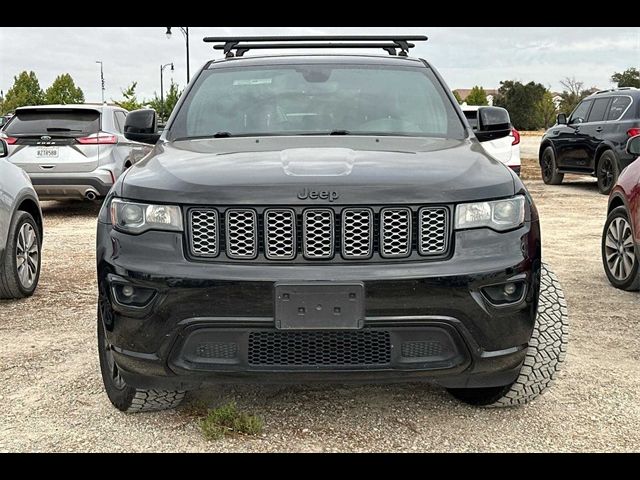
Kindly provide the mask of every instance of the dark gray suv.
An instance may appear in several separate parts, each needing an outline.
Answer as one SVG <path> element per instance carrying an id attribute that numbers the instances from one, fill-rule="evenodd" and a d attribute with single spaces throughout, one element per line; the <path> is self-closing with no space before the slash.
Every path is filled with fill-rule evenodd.
<path id="1" fill-rule="evenodd" d="M 6 160 L 8 148 L 4 141 L 0 139 L 0 299 L 17 298 L 29 296 L 36 290 L 40 274 L 43 227 L 42 216 L 37 195 L 27 174 L 21 169 Z"/>
<path id="2" fill-rule="evenodd" d="M 581 101 L 569 117 L 562 113 L 558 115 L 557 123 L 546 132 L 542 139 L 539 151 L 539 158 L 542 177 L 545 183 L 554 185 L 562 182 L 565 173 L 597 176 L 599 191 L 603 194 L 609 194 L 614 186 L 621 171 L 635 160 L 635 156 L 629 154 L 626 150 L 627 141 L 634 136 L 640 134 L 640 89 L 626 87 L 610 90 L 599 91 Z"/>

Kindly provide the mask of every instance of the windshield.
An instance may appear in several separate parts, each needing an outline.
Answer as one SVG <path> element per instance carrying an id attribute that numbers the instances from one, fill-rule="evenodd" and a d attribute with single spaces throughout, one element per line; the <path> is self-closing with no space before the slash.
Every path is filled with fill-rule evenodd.
<path id="1" fill-rule="evenodd" d="M 443 87 L 429 68 L 314 64 L 281 66 L 213 68 L 202 72 L 176 116 L 168 134 L 168 140 L 204 137 L 225 136 L 331 134 L 338 135 L 395 135 L 464 138 L 463 127 Z"/>
<path id="2" fill-rule="evenodd" d="M 63 110 L 47 109 L 38 110 L 34 109 L 27 109 L 29 110 L 18 111 L 10 123 L 7 124 L 4 131 L 9 135 L 40 135 L 47 134 L 60 135 L 83 136 L 98 132 L 100 129 L 100 114 L 98 111 L 86 109 L 79 109 L 73 110 L 67 109 Z"/>

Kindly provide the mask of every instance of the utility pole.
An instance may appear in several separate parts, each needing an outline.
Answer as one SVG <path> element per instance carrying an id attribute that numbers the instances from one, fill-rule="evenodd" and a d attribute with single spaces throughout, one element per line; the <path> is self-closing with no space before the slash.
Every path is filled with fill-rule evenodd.
<path id="1" fill-rule="evenodd" d="M 186 44 L 186 57 L 187 79 L 187 86 L 190 79 L 190 71 L 189 48 L 189 27 L 178 27 L 185 38 Z M 169 40 L 172 35 L 171 31 L 172 27 L 166 27 L 166 35 Z"/>
<path id="2" fill-rule="evenodd" d="M 169 66 L 171 67 L 171 71 L 174 71 L 174 67 L 173 63 L 167 63 L 169 64 L 161 65 L 160 68 L 160 81 L 161 103 L 162 111 L 160 114 L 162 119 L 164 117 L 165 111 L 164 95 L 163 82 L 163 72 L 165 68 Z"/>
<path id="3" fill-rule="evenodd" d="M 95 62 L 100 64 L 100 66 L 101 84 L 102 98 L 102 102 L 104 105 L 105 101 L 105 96 L 104 98 L 105 90 L 105 84 L 103 72 L 103 62 L 101 61 L 97 61 Z"/>

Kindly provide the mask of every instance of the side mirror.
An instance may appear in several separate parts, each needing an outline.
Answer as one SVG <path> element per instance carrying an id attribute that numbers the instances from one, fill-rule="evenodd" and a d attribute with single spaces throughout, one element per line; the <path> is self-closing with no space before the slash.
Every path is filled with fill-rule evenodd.
<path id="1" fill-rule="evenodd" d="M 636 135 L 636 136 L 630 138 L 627 142 L 626 149 L 627 153 L 633 155 L 640 156 L 640 135 Z"/>
<path id="2" fill-rule="evenodd" d="M 475 133 L 480 142 L 490 141 L 508 136 L 511 132 L 511 125 L 509 113 L 506 109 L 499 107 L 480 107 L 478 110 L 478 127 Z"/>
<path id="3" fill-rule="evenodd" d="M 557 116 L 557 124 L 560 125 L 566 125 L 567 123 L 567 118 L 566 114 L 562 113 L 559 113 Z"/>
<path id="4" fill-rule="evenodd" d="M 125 119 L 124 132 L 125 138 L 134 141 L 149 144 L 156 144 L 161 135 L 157 132 L 156 112 L 152 109 L 141 109 L 130 112 Z"/>
<path id="5" fill-rule="evenodd" d="M 0 158 L 7 157 L 8 155 L 8 146 L 6 142 L 4 140 L 0 139 Z"/>

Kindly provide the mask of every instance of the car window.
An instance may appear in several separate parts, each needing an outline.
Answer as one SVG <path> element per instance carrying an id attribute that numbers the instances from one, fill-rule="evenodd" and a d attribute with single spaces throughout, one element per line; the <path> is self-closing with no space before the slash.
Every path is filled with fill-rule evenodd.
<path id="1" fill-rule="evenodd" d="M 469 125 L 471 126 L 474 131 L 477 130 L 478 124 L 478 112 L 476 111 L 465 111 L 463 112 L 468 121 Z"/>
<path id="2" fill-rule="evenodd" d="M 78 136 L 83 136 L 98 132 L 100 129 L 100 114 L 98 111 L 85 109 L 63 109 L 59 110 L 55 109 L 30 109 L 17 112 L 11 122 L 7 124 L 4 130 L 8 135 L 33 135 L 52 134 Z"/>
<path id="3" fill-rule="evenodd" d="M 170 127 L 169 139 L 211 136 L 219 132 L 227 132 L 232 135 L 286 135 L 327 134 L 337 131 L 345 131 L 351 134 L 426 136 L 464 138 L 464 128 L 445 90 L 428 68 L 317 64 L 258 67 L 229 67 L 206 70 L 201 73 Z"/>
<path id="4" fill-rule="evenodd" d="M 594 101 L 592 109 L 589 113 L 588 122 L 599 122 L 604 120 L 605 116 L 608 112 L 608 106 L 611 98 L 599 98 Z"/>
<path id="5" fill-rule="evenodd" d="M 124 133 L 124 127 L 126 116 L 124 113 L 125 112 L 117 111 L 114 114 L 115 123 L 116 127 L 120 133 Z"/>
<path id="6" fill-rule="evenodd" d="M 572 114 L 570 118 L 569 123 L 581 123 L 586 121 L 587 116 L 590 107 L 592 103 L 592 100 L 585 100 L 578 105 Z"/>
<path id="7" fill-rule="evenodd" d="M 615 96 L 612 100 L 607 118 L 609 120 L 617 120 L 624 112 L 627 108 L 631 102 L 631 98 L 624 96 Z"/>

